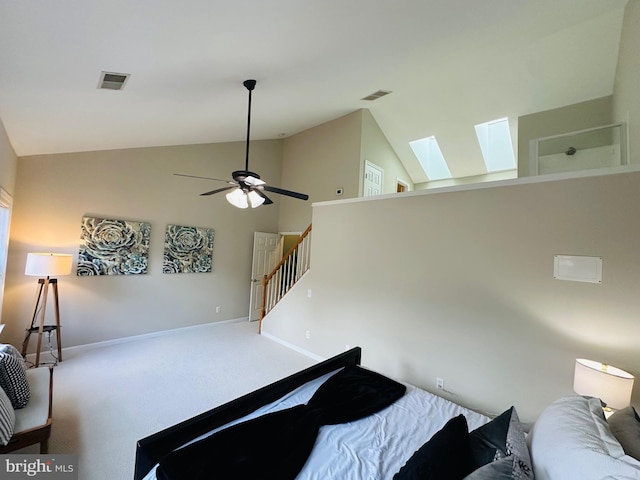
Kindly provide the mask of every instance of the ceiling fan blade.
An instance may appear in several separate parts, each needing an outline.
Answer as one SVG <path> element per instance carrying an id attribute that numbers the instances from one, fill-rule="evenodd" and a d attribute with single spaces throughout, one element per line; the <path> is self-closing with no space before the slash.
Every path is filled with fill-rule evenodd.
<path id="1" fill-rule="evenodd" d="M 266 185 L 262 186 L 262 188 L 267 191 L 278 194 L 284 195 L 303 200 L 308 200 L 309 196 L 308 195 L 279 188 Z"/>
<path id="2" fill-rule="evenodd" d="M 173 173 L 174 176 L 178 176 L 194 178 L 212 180 L 225 182 L 230 183 L 236 183 L 229 180 L 227 180 L 209 177 L 200 176 L 185 174 Z"/>
<path id="3" fill-rule="evenodd" d="M 251 189 L 254 191 L 260 196 L 265 199 L 265 200 L 264 204 L 266 205 L 273 204 L 273 201 L 268 197 L 259 189 Z"/>
<path id="4" fill-rule="evenodd" d="M 225 187 L 224 187 L 210 191 L 200 194 L 202 196 L 207 196 L 215 194 L 221 192 L 237 188 L 237 185 L 233 185 Z"/>

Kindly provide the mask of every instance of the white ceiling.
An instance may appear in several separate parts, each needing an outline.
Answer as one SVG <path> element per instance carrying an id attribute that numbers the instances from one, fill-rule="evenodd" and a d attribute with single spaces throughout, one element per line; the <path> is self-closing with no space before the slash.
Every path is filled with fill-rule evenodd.
<path id="1" fill-rule="evenodd" d="M 415 182 L 427 181 L 408 145 L 409 141 L 435 134 L 455 178 L 485 172 L 473 125 L 506 116 L 513 120 L 522 115 L 612 94 L 622 16 L 627 0 L 253 0 L 243 2 L 228 0 L 60 0 L 0 0 L 0 117 L 18 156 L 53 153 L 244 140 L 246 133 L 247 92 L 241 82 L 251 77 L 258 81 L 253 97 L 252 139 L 266 139 L 293 134 L 361 108 L 369 108 Z M 96 89 L 102 70 L 132 74 L 123 92 Z M 394 93 L 373 102 L 359 100 L 380 88 Z"/>

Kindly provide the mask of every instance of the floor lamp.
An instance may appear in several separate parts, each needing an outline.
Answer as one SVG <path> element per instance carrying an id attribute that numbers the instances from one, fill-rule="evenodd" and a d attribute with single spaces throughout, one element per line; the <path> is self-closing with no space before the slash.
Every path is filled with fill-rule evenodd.
<path id="1" fill-rule="evenodd" d="M 26 356 L 30 335 L 38 332 L 38 338 L 35 367 L 39 367 L 43 332 L 49 332 L 56 331 L 58 355 L 57 360 L 62 361 L 58 285 L 56 276 L 70 275 L 72 266 L 72 255 L 66 254 L 44 253 L 28 253 L 25 271 L 25 275 L 39 277 L 33 314 L 31 322 L 22 345 L 22 357 Z M 49 286 L 52 286 L 54 301 L 55 325 L 44 325 Z"/>

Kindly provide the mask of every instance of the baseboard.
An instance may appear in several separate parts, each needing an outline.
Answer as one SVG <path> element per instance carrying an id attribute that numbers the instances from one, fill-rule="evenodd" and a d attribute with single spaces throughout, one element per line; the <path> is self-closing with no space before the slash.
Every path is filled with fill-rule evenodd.
<path id="1" fill-rule="evenodd" d="M 311 352 L 296 345 L 290 343 L 280 338 L 263 331 L 261 335 L 267 338 L 288 348 L 315 360 L 321 362 L 327 359 Z"/>
<path id="2" fill-rule="evenodd" d="M 62 353 L 66 352 L 88 350 L 110 346 L 123 344 L 142 340 L 176 334 L 178 332 L 211 327 L 219 326 L 248 321 L 248 317 L 243 317 L 239 318 L 194 325 L 188 326 L 131 336 L 115 339 L 68 347 L 62 347 Z M 34 361 L 36 353 L 29 353 L 26 357 L 27 360 Z M 48 350 L 42 349 L 41 356 L 49 353 Z M 54 353 L 57 353 L 57 351 L 54 346 Z"/>

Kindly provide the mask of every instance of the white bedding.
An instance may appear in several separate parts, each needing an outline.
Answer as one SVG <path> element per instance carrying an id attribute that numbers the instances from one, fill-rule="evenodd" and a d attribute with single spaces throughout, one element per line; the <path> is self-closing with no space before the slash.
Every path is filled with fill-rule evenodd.
<path id="1" fill-rule="evenodd" d="M 421 446 L 450 419 L 460 414 L 465 414 L 470 431 L 489 421 L 488 417 L 472 411 L 406 383 L 407 389 L 405 395 L 389 407 L 375 414 L 355 422 L 321 427 L 315 446 L 303 469 L 298 476 L 297 480 L 368 480 L 392 478 L 417 449 Z M 307 402 L 319 386 L 329 377 L 331 373 L 307 383 L 279 400 L 221 428 L 271 412 L 277 411 Z M 156 480 L 155 467 L 143 480 Z"/>

